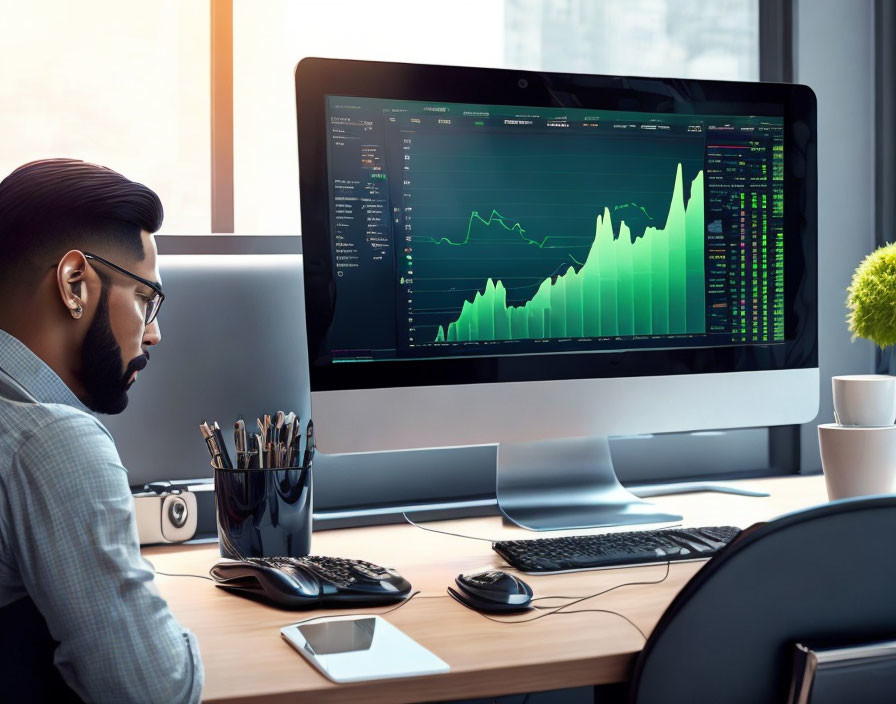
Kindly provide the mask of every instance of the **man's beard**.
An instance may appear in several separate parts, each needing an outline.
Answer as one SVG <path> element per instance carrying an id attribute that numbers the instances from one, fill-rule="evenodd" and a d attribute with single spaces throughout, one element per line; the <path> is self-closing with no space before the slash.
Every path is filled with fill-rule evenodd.
<path id="1" fill-rule="evenodd" d="M 148 354 L 141 355 L 130 361 L 124 373 L 121 372 L 121 350 L 112 331 L 109 317 L 108 290 L 103 286 L 96 312 L 85 337 L 82 352 L 82 381 L 88 397 L 85 403 L 91 411 L 106 414 L 119 414 L 128 406 L 127 390 L 130 386 L 129 379 L 134 372 L 143 370 L 148 362 Z"/>

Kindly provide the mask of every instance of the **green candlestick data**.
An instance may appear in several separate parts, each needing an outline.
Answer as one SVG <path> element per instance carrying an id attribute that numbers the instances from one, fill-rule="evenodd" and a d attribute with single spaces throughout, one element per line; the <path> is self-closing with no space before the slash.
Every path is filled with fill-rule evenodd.
<path id="1" fill-rule="evenodd" d="M 643 236 L 632 241 L 630 228 L 622 221 L 615 239 L 609 207 L 596 217 L 595 238 L 585 261 L 577 271 L 571 267 L 561 276 L 544 279 L 531 299 L 519 306 L 507 304 L 507 293 L 502 282 L 488 279 L 483 291 L 478 291 L 472 301 L 465 300 L 457 320 L 449 324 L 447 332 L 440 325 L 435 341 L 440 342 L 559 338 L 571 337 L 697 334 L 705 334 L 703 171 L 699 172 L 691 184 L 690 199 L 685 207 L 682 167 L 679 162 L 667 219 L 663 228 L 646 227 Z"/>

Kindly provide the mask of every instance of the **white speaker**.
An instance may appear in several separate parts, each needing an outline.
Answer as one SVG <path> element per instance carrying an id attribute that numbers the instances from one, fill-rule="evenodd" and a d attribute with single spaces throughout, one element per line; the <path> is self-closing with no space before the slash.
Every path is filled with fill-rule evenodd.
<path id="1" fill-rule="evenodd" d="M 186 541 L 193 537 L 196 531 L 198 514 L 196 496 L 191 492 L 183 490 L 173 490 L 165 493 L 143 492 L 134 495 L 138 533 L 140 544 L 170 543 Z"/>

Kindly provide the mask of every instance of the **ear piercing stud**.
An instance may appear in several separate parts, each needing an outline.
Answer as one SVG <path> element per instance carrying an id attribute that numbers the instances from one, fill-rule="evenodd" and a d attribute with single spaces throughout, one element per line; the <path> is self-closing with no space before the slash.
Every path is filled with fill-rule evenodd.
<path id="1" fill-rule="evenodd" d="M 83 312 L 83 307 L 79 305 L 75 308 L 75 309 L 71 311 L 71 314 L 74 319 L 79 319 L 81 316 Z"/>

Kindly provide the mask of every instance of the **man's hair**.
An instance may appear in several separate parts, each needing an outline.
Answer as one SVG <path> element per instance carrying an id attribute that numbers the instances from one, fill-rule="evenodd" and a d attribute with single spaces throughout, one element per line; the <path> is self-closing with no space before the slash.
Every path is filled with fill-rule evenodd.
<path id="1" fill-rule="evenodd" d="M 139 261 L 145 257 L 140 231 L 157 232 L 163 220 L 163 208 L 158 196 L 149 188 L 105 167 L 72 159 L 45 159 L 24 164 L 0 182 L 0 286 L 41 276 L 43 268 L 50 266 L 69 250 L 78 249 L 120 253 Z"/>

